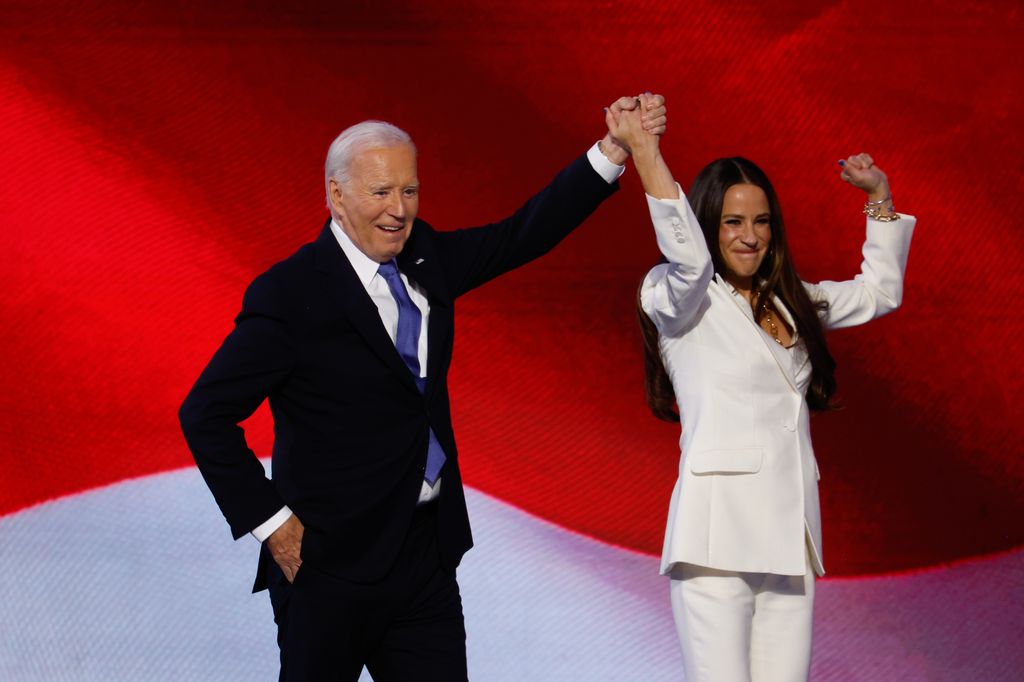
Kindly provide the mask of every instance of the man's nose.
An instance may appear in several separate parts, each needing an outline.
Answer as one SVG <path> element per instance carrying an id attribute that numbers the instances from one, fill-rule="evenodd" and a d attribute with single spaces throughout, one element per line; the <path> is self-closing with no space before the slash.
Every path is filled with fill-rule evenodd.
<path id="1" fill-rule="evenodd" d="M 404 218 L 406 214 L 406 207 L 401 194 L 399 193 L 395 193 L 390 197 L 388 207 L 388 213 L 395 218 Z"/>

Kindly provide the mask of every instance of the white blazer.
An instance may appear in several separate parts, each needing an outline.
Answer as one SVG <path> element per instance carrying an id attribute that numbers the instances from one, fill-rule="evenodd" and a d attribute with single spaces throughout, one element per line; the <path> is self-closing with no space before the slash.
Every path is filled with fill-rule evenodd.
<path id="1" fill-rule="evenodd" d="M 756 324 L 749 303 L 713 270 L 709 251 L 695 217 L 680 190 L 680 200 L 666 201 L 647 198 L 660 250 L 669 262 L 652 268 L 641 288 L 641 305 L 658 330 L 661 356 L 673 386 L 682 421 L 680 469 L 670 504 L 660 571 L 667 575 L 678 561 L 729 571 L 804 575 L 808 549 L 815 573 L 824 575 L 817 481 L 820 477 L 810 440 L 809 413 L 805 397 L 812 369 L 802 343 L 786 350 Z M 826 329 L 858 325 L 890 312 L 900 306 L 904 271 L 915 218 L 901 214 L 901 219 L 890 223 L 868 220 L 861 272 L 851 281 L 804 284 L 813 300 L 826 300 L 830 306 L 821 319 Z M 791 317 L 776 298 L 776 306 L 793 328 Z"/>

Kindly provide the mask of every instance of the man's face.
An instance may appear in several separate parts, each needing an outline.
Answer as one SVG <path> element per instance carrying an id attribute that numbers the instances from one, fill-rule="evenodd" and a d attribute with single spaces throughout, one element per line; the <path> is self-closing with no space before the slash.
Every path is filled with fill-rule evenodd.
<path id="1" fill-rule="evenodd" d="M 400 253 L 409 236 L 414 219 L 418 211 L 419 191 L 415 151 L 412 146 L 404 144 L 392 147 L 365 149 L 355 155 L 349 172 L 350 180 L 343 186 L 332 179 L 329 183 L 331 203 L 345 233 L 364 254 L 378 263 L 389 261 Z"/>

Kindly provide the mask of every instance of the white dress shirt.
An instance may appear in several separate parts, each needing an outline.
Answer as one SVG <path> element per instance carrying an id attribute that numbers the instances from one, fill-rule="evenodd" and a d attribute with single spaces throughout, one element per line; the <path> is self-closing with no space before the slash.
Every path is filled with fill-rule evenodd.
<path id="1" fill-rule="evenodd" d="M 331 231 L 377 309 L 386 331 L 394 343 L 396 337 L 398 322 L 398 306 L 385 280 L 378 273 L 379 264 L 364 254 L 351 240 L 336 220 L 332 220 L 330 226 Z M 417 351 L 421 377 L 426 377 L 428 340 L 427 335 L 430 306 L 426 295 L 415 281 L 411 280 L 400 270 L 400 276 L 408 291 L 410 297 L 421 313 L 421 326 Z M 611 163 L 600 151 L 597 143 L 587 151 L 588 161 L 597 173 L 610 184 L 616 181 L 624 171 L 624 167 Z M 251 534 L 262 543 L 292 515 L 291 509 L 285 506 L 268 520 L 254 529 Z M 419 505 L 435 499 L 440 495 L 441 477 L 431 486 L 424 479 L 418 501 Z"/>

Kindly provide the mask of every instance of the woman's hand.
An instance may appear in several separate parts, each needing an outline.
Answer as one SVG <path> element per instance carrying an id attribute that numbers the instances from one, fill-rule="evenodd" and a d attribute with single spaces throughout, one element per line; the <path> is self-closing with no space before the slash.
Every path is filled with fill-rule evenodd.
<path id="1" fill-rule="evenodd" d="M 874 164 L 872 157 L 866 153 L 861 153 L 847 158 L 838 162 L 841 167 L 840 178 L 857 188 L 861 189 L 867 193 L 869 202 L 878 202 L 890 197 L 890 188 L 886 174 Z"/>

